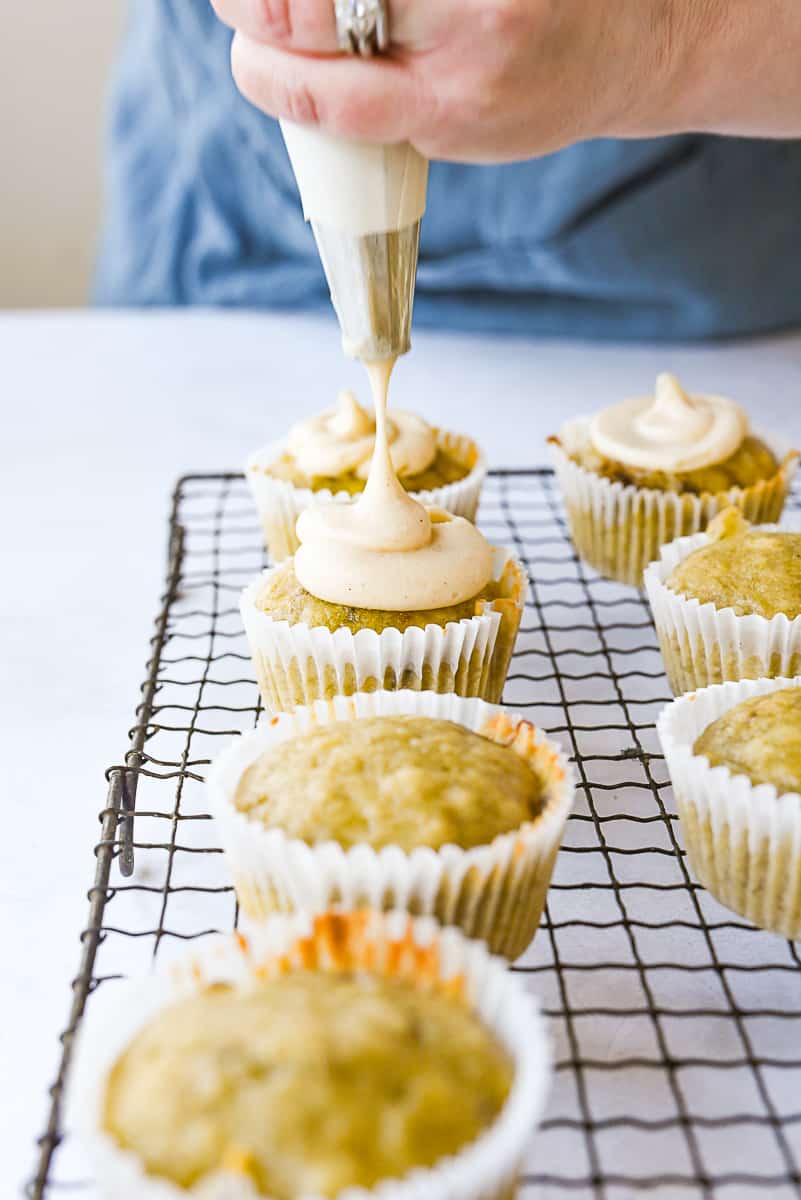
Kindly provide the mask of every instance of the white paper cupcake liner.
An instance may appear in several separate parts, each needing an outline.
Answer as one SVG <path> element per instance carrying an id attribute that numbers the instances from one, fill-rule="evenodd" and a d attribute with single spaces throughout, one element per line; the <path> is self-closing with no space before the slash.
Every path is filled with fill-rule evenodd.
<path id="1" fill-rule="evenodd" d="M 550 445 L 572 538 L 579 555 L 602 575 L 640 588 L 644 571 L 650 562 L 658 558 L 660 547 L 673 539 L 703 531 L 717 513 L 728 506 L 738 507 L 752 524 L 778 521 L 799 461 L 785 441 L 775 435 L 754 431 L 768 445 L 781 465 L 775 476 L 745 488 L 734 488 L 718 494 L 669 493 L 610 480 L 575 463 L 570 455 L 589 440 L 590 417 L 580 417 L 567 422 Z"/>
<path id="2" fill-rule="evenodd" d="M 575 789 L 574 773 L 558 745 L 549 741 L 524 718 L 478 700 L 425 692 L 399 691 L 340 697 L 280 716 L 233 742 L 214 763 L 208 778 L 210 810 L 218 822 L 222 844 L 244 914 L 257 922 L 276 912 L 322 912 L 336 907 L 392 909 L 436 917 L 443 925 L 458 925 L 467 936 L 484 940 L 493 952 L 513 959 L 522 954 L 536 933 Z M 451 844 L 437 851 L 423 845 L 408 854 L 396 846 L 376 850 L 365 844 L 345 849 L 335 842 L 312 845 L 260 824 L 236 809 L 233 799 L 243 772 L 267 749 L 320 725 L 374 715 L 418 714 L 451 721 L 507 745 L 513 744 L 543 782 L 543 810 L 535 820 L 482 846 L 466 850 Z"/>
<path id="3" fill-rule="evenodd" d="M 448 692 L 485 699 L 495 704 L 500 699 L 524 605 L 527 578 L 512 552 L 496 546 L 493 563 L 493 580 L 502 582 L 504 594 L 500 599 L 484 602 L 480 614 L 441 626 L 412 627 L 406 630 L 335 630 L 274 620 L 256 604 L 272 569 L 268 569 L 242 593 L 240 608 L 264 705 L 270 713 L 282 712 L 323 699 L 364 691 L 409 689 Z"/>
<path id="4" fill-rule="evenodd" d="M 263 447 L 252 455 L 246 463 L 245 472 L 261 521 L 266 546 L 272 561 L 277 563 L 294 554 L 299 545 L 295 530 L 298 516 L 313 503 L 348 502 L 354 499 L 348 492 L 332 493 L 328 488 L 315 491 L 297 486 L 288 481 L 275 478 L 267 473 L 267 468 L 279 458 L 286 448 L 285 441 L 277 441 Z M 470 465 L 469 473 L 461 480 L 433 489 L 411 493 L 425 506 L 442 508 L 452 514 L 474 521 L 477 513 L 481 492 L 487 469 L 485 457 L 475 442 L 466 436 L 437 430 L 438 446 L 466 465 Z"/>
<path id="5" fill-rule="evenodd" d="M 709 535 L 702 533 L 674 541 L 663 547 L 658 561 L 648 567 L 644 581 L 670 685 L 675 694 L 727 681 L 801 674 L 801 616 L 791 619 L 781 613 L 770 619 L 755 614 L 740 616 L 731 608 L 719 609 L 712 603 L 681 595 L 667 586 L 667 580 L 674 569 L 695 550 L 710 543 Z M 797 523 L 787 522 L 785 529 L 796 529 Z M 757 528 L 772 530 L 778 526 L 766 525 Z"/>
<path id="6" fill-rule="evenodd" d="M 426 918 L 412 920 L 405 914 L 364 913 L 275 919 L 246 942 L 233 937 L 212 939 L 168 969 L 162 968 L 135 983 L 109 985 L 93 996 L 77 1040 L 68 1088 L 67 1127 L 78 1135 L 87 1150 L 102 1196 L 113 1200 L 256 1200 L 256 1189 L 231 1172 L 210 1175 L 187 1191 L 145 1172 L 136 1154 L 122 1149 L 102 1128 L 102 1111 L 108 1076 L 115 1062 L 139 1029 L 167 1004 L 213 982 L 222 981 L 245 987 L 260 985 L 256 976 L 289 970 L 367 970 L 432 987 L 439 981 L 455 987 L 508 1052 L 514 1064 L 513 1088 L 497 1120 L 463 1151 L 430 1168 L 416 1169 L 403 1179 L 386 1181 L 371 1189 L 346 1189 L 336 1200 L 511 1200 L 522 1163 L 542 1112 L 551 1074 L 551 1055 L 545 1024 L 536 1003 L 500 960 L 491 957 L 482 944 L 465 939 L 457 929 L 442 929 Z"/>
<path id="7" fill-rule="evenodd" d="M 719 901 L 758 926 L 793 939 L 801 938 L 801 795 L 792 792 L 780 796 L 773 784 L 754 785 L 747 776 L 733 773 L 727 766 L 712 767 L 706 757 L 693 754 L 694 742 L 713 721 L 742 701 L 787 687 L 801 685 L 801 677 L 764 679 L 720 684 L 682 697 L 670 703 L 659 717 L 658 731 L 674 790 L 689 861 L 698 880 Z"/>

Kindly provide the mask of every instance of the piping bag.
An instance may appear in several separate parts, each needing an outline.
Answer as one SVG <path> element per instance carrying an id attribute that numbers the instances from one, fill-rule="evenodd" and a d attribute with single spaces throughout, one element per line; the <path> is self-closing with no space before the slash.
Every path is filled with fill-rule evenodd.
<path id="1" fill-rule="evenodd" d="M 311 127 L 281 121 L 281 128 L 300 192 L 305 220 L 310 221 L 340 326 L 344 353 L 368 363 L 393 359 L 409 350 L 421 221 L 426 205 L 428 161 L 408 143 L 381 145 L 342 138 Z"/>

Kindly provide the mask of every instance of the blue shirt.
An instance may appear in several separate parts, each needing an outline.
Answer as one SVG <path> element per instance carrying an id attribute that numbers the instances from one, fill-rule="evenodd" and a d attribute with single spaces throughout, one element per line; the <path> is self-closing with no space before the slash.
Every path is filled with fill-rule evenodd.
<path id="1" fill-rule="evenodd" d="M 415 315 L 417 325 L 541 334 L 626 338 L 695 338 L 748 333 L 801 324 L 801 141 L 761 141 L 689 135 L 638 141 L 597 140 L 535 160 L 493 168 L 433 163 L 422 240 Z M 98 303 L 134 305 L 208 305 L 319 308 L 330 304 L 310 228 L 303 221 L 298 194 L 278 126 L 241 98 L 229 74 L 230 33 L 216 19 L 206 0 L 136 0 L 113 86 L 108 156 L 107 209 L 96 288 Z"/>

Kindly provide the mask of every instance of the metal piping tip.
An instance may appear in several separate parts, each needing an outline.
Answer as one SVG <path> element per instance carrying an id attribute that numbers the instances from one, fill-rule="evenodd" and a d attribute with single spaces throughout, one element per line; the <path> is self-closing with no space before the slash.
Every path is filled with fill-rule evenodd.
<path id="1" fill-rule="evenodd" d="M 421 222 L 417 222 L 400 230 L 357 236 L 312 221 L 312 226 L 341 330 L 345 354 L 365 361 L 379 361 L 397 356 L 409 350 Z"/>

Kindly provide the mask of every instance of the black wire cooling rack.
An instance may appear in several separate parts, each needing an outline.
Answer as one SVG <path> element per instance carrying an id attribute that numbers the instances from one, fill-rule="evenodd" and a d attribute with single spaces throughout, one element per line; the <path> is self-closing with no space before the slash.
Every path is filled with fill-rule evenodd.
<path id="1" fill-rule="evenodd" d="M 481 525 L 490 539 L 512 545 L 527 567 L 532 591 L 503 699 L 563 742 L 576 760 L 580 787 L 538 937 L 513 970 L 524 975 L 550 1017 L 558 1064 L 545 1122 L 533 1145 L 520 1191 L 525 1200 L 571 1196 L 620 1200 L 633 1195 L 780 1199 L 801 1196 L 801 960 L 793 944 L 754 929 L 718 905 L 690 876 L 654 722 L 669 695 L 646 602 L 637 591 L 601 579 L 576 560 L 550 471 L 492 472 L 483 499 Z M 124 761 L 111 768 L 89 913 L 51 1111 L 29 1197 L 93 1196 L 83 1159 L 60 1129 L 60 1103 L 73 1033 L 94 990 L 142 969 L 183 942 L 233 927 L 237 910 L 206 808 L 202 779 L 209 761 L 229 737 L 253 725 L 261 711 L 238 612 L 238 591 L 264 564 L 258 525 L 241 475 L 187 475 L 176 484 L 170 520 L 168 573 L 141 698 Z"/>

